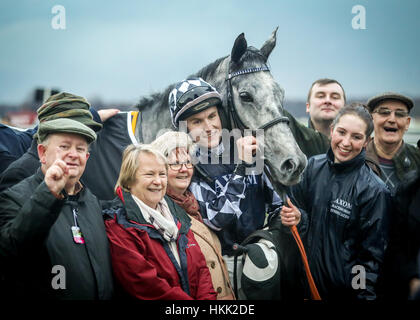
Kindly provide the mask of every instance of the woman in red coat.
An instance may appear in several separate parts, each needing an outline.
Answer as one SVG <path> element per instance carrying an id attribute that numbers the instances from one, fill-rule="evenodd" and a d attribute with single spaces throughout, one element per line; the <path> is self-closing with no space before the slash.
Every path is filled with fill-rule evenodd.
<path id="1" fill-rule="evenodd" d="M 216 294 L 213 288 L 211 278 L 203 255 L 190 229 L 191 222 L 186 213 L 169 198 L 165 196 L 167 184 L 167 163 L 165 157 L 147 145 L 134 146 L 130 145 L 124 152 L 120 174 L 116 187 L 117 196 L 104 211 L 107 234 L 110 241 L 110 245 L 113 269 L 116 280 L 126 293 L 136 298 L 141 299 L 189 300 L 194 299 L 201 300 L 216 299 Z"/>

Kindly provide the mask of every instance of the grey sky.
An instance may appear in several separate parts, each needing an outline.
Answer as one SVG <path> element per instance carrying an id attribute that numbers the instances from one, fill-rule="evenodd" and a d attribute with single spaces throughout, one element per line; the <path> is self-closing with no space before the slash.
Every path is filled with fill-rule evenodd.
<path id="1" fill-rule="evenodd" d="M 305 99 L 310 84 L 316 79 L 323 77 L 335 78 L 343 84 L 348 96 L 366 96 L 389 90 L 399 91 L 412 96 L 420 96 L 420 44 L 419 40 L 420 20 L 420 1 L 375 0 L 255 1 L 224 1 L 178 0 L 137 1 L 15 0 L 2 0 L 0 4 L 0 103 L 21 103 L 35 86 L 53 86 L 88 98 L 101 97 L 105 102 L 120 101 L 135 103 L 141 95 L 163 90 L 167 85 L 180 80 L 218 58 L 229 54 L 236 36 L 244 32 L 249 45 L 260 47 L 278 25 L 277 45 L 269 60 L 274 77 L 285 90 L 287 99 Z M 66 30 L 55 30 L 50 26 L 54 14 L 50 12 L 54 5 L 62 5 L 66 10 Z M 352 8 L 356 5 L 363 5 L 366 10 L 366 30 L 353 30 L 352 25 Z"/>

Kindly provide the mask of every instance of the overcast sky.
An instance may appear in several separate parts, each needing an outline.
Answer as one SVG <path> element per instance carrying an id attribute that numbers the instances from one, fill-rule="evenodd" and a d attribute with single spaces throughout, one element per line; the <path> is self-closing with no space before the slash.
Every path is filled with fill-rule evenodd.
<path id="1" fill-rule="evenodd" d="M 349 97 L 367 96 L 390 90 L 397 91 L 413 96 L 420 96 L 420 18 L 420 1 L 414 0 L 290 0 L 260 1 L 198 0 L 110 1 L 88 0 L 1 0 L 0 8 L 0 103 L 20 104 L 36 86 L 51 86 L 92 99 L 99 96 L 105 102 L 121 101 L 135 103 L 140 96 L 162 90 L 170 84 L 181 80 L 218 58 L 229 54 L 236 36 L 244 32 L 249 45 L 259 48 L 275 28 L 279 27 L 276 47 L 269 59 L 274 77 L 285 90 L 287 99 L 305 99 L 311 82 L 322 77 L 335 78 L 342 83 Z M 51 23 L 56 15 L 50 11 L 56 4 L 65 7 L 66 29 L 54 29 Z M 366 13 L 366 29 L 354 29 L 351 22 L 358 13 L 352 13 L 352 7 L 362 4 Z"/>

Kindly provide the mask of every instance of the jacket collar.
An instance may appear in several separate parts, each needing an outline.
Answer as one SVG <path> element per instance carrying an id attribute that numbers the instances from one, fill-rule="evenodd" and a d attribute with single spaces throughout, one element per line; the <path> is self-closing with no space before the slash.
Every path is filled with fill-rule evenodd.
<path id="1" fill-rule="evenodd" d="M 118 195 L 120 202 L 124 205 L 126 213 L 127 219 L 138 223 L 144 225 L 149 225 L 151 226 L 149 222 L 145 220 L 141 211 L 137 204 L 135 202 L 130 193 L 125 191 L 121 190 Z M 175 219 L 175 222 L 178 226 L 178 222 L 180 223 L 179 230 L 180 233 L 187 233 L 189 229 L 191 224 L 191 220 L 183 210 L 172 201 L 169 197 L 165 195 L 165 199 L 172 215 Z"/>
<path id="2" fill-rule="evenodd" d="M 364 148 L 361 152 L 361 153 L 351 160 L 339 163 L 334 163 L 334 155 L 332 151 L 331 147 L 330 147 L 326 155 L 329 166 L 334 170 L 338 171 L 339 172 L 346 172 L 351 171 L 362 166 L 364 164 L 365 160 L 365 156 L 366 152 Z"/>
<path id="3" fill-rule="evenodd" d="M 371 138 L 366 148 L 366 151 L 369 156 L 374 159 L 379 163 L 379 157 L 377 152 L 375 143 L 373 138 Z M 406 145 L 403 139 L 401 146 L 400 147 L 394 156 L 392 160 L 399 158 L 405 159 L 404 158 L 406 155 Z"/>
<path id="4" fill-rule="evenodd" d="M 308 123 L 308 128 L 310 128 L 314 130 L 316 130 L 310 117 L 309 116 Z"/>
<path id="5" fill-rule="evenodd" d="M 37 183 L 41 183 L 44 179 L 44 175 L 41 169 L 41 167 L 38 167 L 38 168 L 35 174 L 34 173 L 34 178 Z"/>
<path id="6" fill-rule="evenodd" d="M 372 138 L 371 137 L 366 147 L 366 155 L 370 157 L 372 159 L 379 163 L 379 161 L 375 145 L 374 144 L 374 139 Z"/>
<path id="7" fill-rule="evenodd" d="M 197 147 L 195 154 L 195 158 L 194 160 L 198 165 L 203 164 L 235 164 L 236 144 L 234 137 L 230 137 L 228 142 L 222 140 L 219 145 L 211 149 Z"/>
<path id="8" fill-rule="evenodd" d="M 36 138 L 33 138 L 31 145 L 28 151 L 28 153 L 29 153 L 34 156 L 37 160 L 39 160 L 37 148 L 38 145 L 37 140 Z"/>
<path id="9" fill-rule="evenodd" d="M 209 149 L 205 147 L 198 147 L 195 155 L 197 159 L 200 163 L 204 163 L 213 156 L 219 157 L 224 154 L 225 148 L 225 147 L 222 142 L 219 145 L 213 148 Z"/>

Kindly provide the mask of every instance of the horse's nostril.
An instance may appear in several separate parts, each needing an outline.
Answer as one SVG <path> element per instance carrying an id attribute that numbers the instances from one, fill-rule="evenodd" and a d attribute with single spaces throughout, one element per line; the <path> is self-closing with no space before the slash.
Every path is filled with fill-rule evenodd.
<path id="1" fill-rule="evenodd" d="M 302 163 L 300 163 L 297 168 L 296 172 L 299 174 L 300 174 L 304 171 L 305 167 Z"/>
<path id="2" fill-rule="evenodd" d="M 281 165 L 280 169 L 284 172 L 294 172 L 296 167 L 296 163 L 292 160 L 294 159 L 286 159 Z"/>

